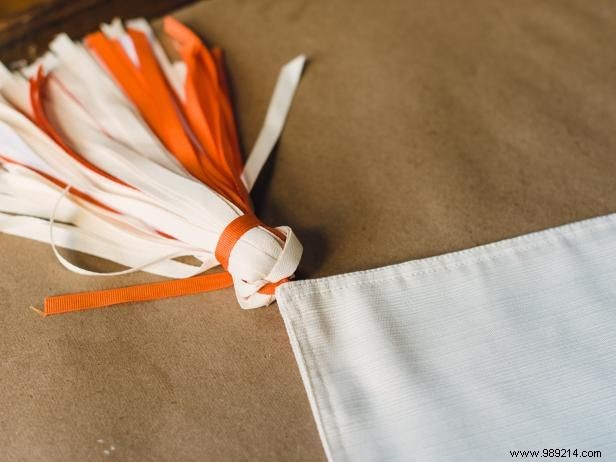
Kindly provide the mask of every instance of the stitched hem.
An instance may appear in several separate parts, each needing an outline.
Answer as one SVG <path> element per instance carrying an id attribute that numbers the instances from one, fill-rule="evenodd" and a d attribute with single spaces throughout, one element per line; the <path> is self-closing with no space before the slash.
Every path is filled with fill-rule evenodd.
<path id="1" fill-rule="evenodd" d="M 311 376 L 306 365 L 304 358 L 309 356 L 313 358 L 312 349 L 308 341 L 308 352 L 304 353 L 296 334 L 296 327 L 303 328 L 303 324 L 295 322 L 298 314 L 291 304 L 289 310 L 286 305 L 287 301 L 284 293 L 279 296 L 277 295 L 279 310 L 282 316 L 290 341 L 291 345 L 309 401 L 310 405 L 317 428 L 326 456 L 329 461 L 333 461 L 331 446 L 327 437 L 321 411 L 319 406 Z M 321 376 L 318 367 L 315 367 L 317 376 Z M 325 395 L 327 395 L 327 390 L 325 389 Z"/>
<path id="2" fill-rule="evenodd" d="M 360 286 L 444 271 L 448 271 L 482 261 L 489 261 L 515 253 L 533 250 L 543 246 L 559 244 L 568 239 L 572 238 L 578 240 L 586 236 L 589 232 L 610 227 L 616 227 L 616 213 L 611 214 L 559 226 L 471 248 L 435 256 L 372 269 L 313 279 L 298 281 L 292 281 L 279 287 L 279 294 L 289 300 L 300 299 L 314 295 Z M 380 276 L 384 273 L 397 272 L 394 276 Z"/>

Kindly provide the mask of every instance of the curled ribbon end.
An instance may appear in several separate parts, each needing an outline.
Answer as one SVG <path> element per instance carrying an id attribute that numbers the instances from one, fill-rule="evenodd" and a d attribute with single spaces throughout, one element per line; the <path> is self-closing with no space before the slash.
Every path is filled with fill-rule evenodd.
<path id="1" fill-rule="evenodd" d="M 48 316 L 48 314 L 41 310 L 31 305 L 29 308 L 35 312 L 41 317 L 44 318 Z"/>

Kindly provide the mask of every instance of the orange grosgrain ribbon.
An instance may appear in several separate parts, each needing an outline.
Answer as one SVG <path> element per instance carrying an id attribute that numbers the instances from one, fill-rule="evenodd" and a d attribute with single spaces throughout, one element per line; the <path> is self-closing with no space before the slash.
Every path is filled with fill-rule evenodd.
<path id="1" fill-rule="evenodd" d="M 113 289 L 47 297 L 44 303 L 44 311 L 34 309 L 44 316 L 66 313 L 110 306 L 120 304 L 156 300 L 209 292 L 231 287 L 234 283 L 231 276 L 227 271 L 219 273 L 208 274 L 185 279 L 174 280 Z M 249 214 L 238 217 L 226 227 L 216 247 L 216 258 L 225 270 L 228 265 L 229 257 L 234 246 L 244 233 L 255 227 L 264 225 L 254 215 Z M 258 293 L 270 295 L 274 293 L 276 287 L 289 280 L 286 278 L 276 283 L 267 284 L 260 289 Z"/>

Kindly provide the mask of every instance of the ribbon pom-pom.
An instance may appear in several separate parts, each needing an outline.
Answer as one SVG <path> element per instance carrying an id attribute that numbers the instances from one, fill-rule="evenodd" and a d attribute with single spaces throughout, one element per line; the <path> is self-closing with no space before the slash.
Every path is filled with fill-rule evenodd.
<path id="1" fill-rule="evenodd" d="M 261 133 L 247 161 L 243 162 L 221 49 L 208 49 L 192 31 L 172 18 L 165 18 L 164 29 L 182 60 L 171 63 L 146 20 L 107 23 L 80 43 L 60 34 L 50 45 L 49 51 L 35 63 L 12 73 L 0 65 L 0 231 L 50 243 L 61 264 L 72 271 L 85 275 L 108 276 L 142 270 L 172 278 L 163 282 L 110 290 L 47 297 L 43 313 L 47 315 L 124 303 L 206 292 L 233 285 L 242 308 L 262 307 L 274 301 L 276 287 L 294 277 L 303 249 L 290 227 L 268 227 L 254 215 L 249 192 L 281 132 L 306 59 L 300 55 L 282 68 Z M 60 253 L 59 247 L 83 251 L 121 264 L 129 268 L 115 273 L 97 273 L 74 265 Z M 198 265 L 187 264 L 178 257 L 196 257 Z M 220 264 L 225 272 L 200 274 Z"/>

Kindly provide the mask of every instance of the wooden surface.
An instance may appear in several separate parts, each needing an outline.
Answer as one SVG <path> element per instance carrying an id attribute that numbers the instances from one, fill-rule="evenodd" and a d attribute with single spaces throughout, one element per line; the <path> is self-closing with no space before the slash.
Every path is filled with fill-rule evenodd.
<path id="1" fill-rule="evenodd" d="M 108 21 L 116 16 L 127 18 L 142 16 L 150 18 L 160 16 L 178 7 L 191 3 L 191 0 L 37 0 L 1 0 L 0 5 L 0 60 L 7 64 L 24 59 L 30 61 L 43 52 L 48 42 L 59 32 L 66 32 L 74 38 L 80 37 L 93 30 L 102 22 Z"/>

